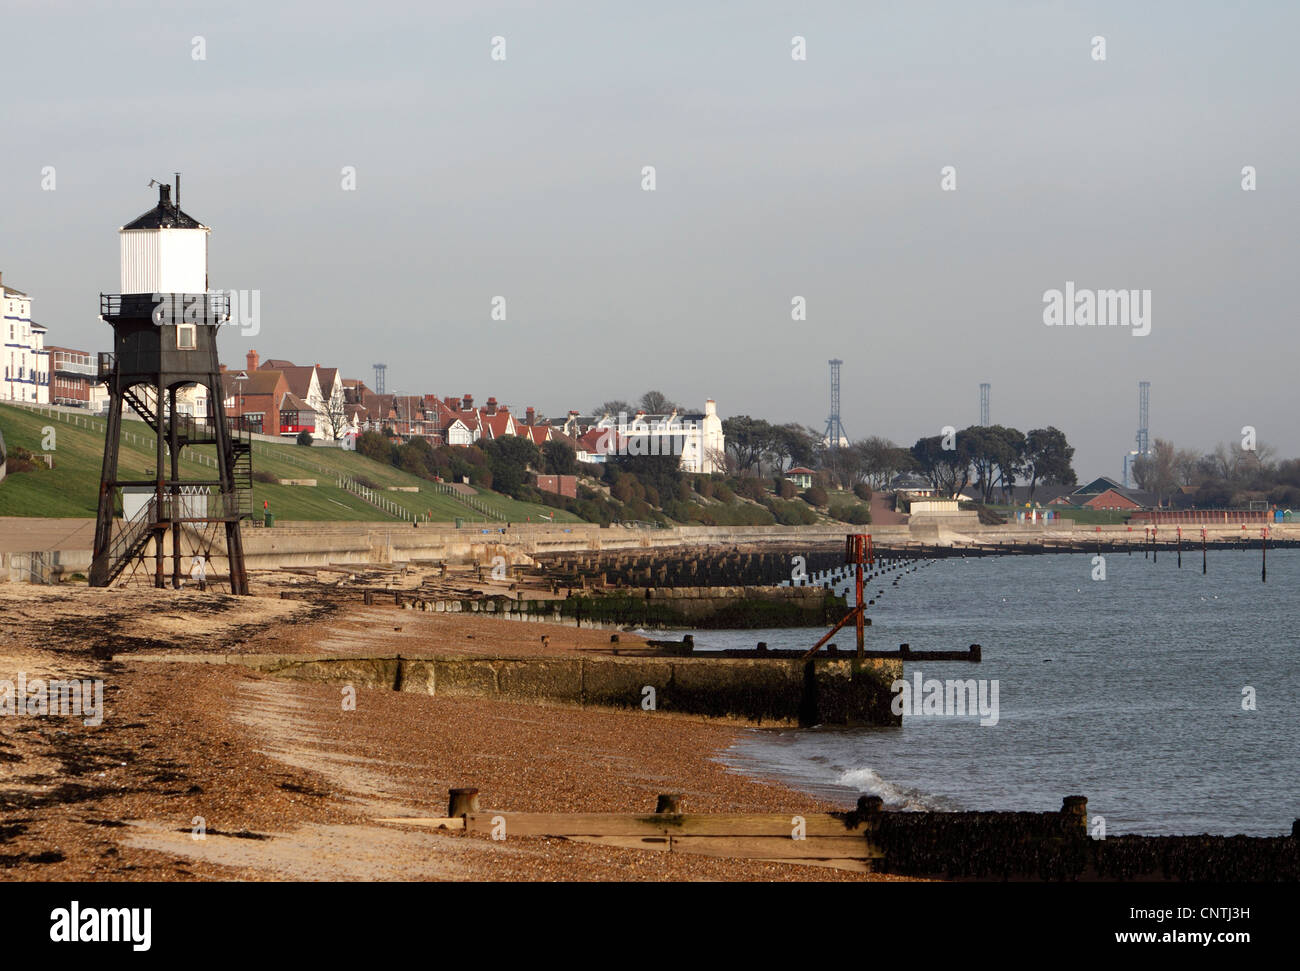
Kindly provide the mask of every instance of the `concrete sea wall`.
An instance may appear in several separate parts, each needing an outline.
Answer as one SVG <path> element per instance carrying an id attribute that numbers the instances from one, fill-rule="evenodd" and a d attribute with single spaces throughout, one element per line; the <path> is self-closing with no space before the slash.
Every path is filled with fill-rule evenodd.
<path id="1" fill-rule="evenodd" d="M 895 659 L 820 658 L 815 660 L 777 659 L 627 657 L 596 655 L 587 657 L 459 658 L 440 657 L 392 658 L 301 658 L 281 656 L 227 655 L 220 662 L 246 665 L 279 677 L 452 697 L 485 697 L 529 702 L 686 715 L 774 726 L 845 725 L 899 725 L 902 719 L 891 710 L 891 683 L 902 675 L 902 662 Z"/>

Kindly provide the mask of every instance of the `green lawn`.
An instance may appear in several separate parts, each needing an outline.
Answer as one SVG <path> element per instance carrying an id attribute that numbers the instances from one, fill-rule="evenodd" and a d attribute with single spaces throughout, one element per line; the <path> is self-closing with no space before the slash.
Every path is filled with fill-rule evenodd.
<path id="1" fill-rule="evenodd" d="M 280 479 L 316 479 L 316 487 L 253 483 L 253 509 L 260 515 L 265 500 L 279 520 L 310 520 L 373 521 L 395 518 L 337 485 L 336 474 L 377 484 L 379 494 L 416 517 L 431 513 L 434 521 L 486 521 L 486 517 L 454 496 L 436 489 L 430 482 L 352 452 L 335 449 L 255 442 L 253 446 L 254 472 L 268 472 Z M 0 429 L 11 452 L 18 446 L 40 453 L 44 427 L 55 428 L 55 469 L 40 468 L 9 476 L 0 483 L 0 516 L 94 517 L 103 452 L 104 419 L 77 415 L 77 424 L 11 405 L 0 404 Z M 124 421 L 118 476 L 148 478 L 156 463 L 150 429 L 140 421 Z M 571 514 L 481 490 L 479 499 L 506 518 L 517 521 L 554 514 L 557 521 L 581 521 Z M 216 469 L 188 459 L 180 465 L 184 479 L 215 479 Z M 419 493 L 386 491 L 387 486 L 416 486 Z M 212 447 L 195 447 L 182 452 L 214 455 Z"/>

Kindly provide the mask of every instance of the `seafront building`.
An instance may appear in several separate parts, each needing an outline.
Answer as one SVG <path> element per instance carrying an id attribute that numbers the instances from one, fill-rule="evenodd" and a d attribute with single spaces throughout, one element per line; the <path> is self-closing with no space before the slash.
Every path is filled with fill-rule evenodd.
<path id="1" fill-rule="evenodd" d="M 707 398 L 703 412 L 681 412 L 675 409 L 667 414 L 650 414 L 641 410 L 632 415 L 604 415 L 586 419 L 571 411 L 561 427 L 566 435 L 578 442 L 578 460 L 593 464 L 602 464 L 610 454 L 681 455 L 680 469 L 685 472 L 707 474 L 726 471 L 725 439 L 715 400 Z"/>
<path id="2" fill-rule="evenodd" d="M 46 404 L 50 403 L 50 367 L 49 354 L 45 347 L 46 328 L 31 319 L 32 299 L 28 294 L 3 284 L 3 277 L 0 273 L 0 307 L 3 311 L 3 321 L 0 330 L 4 340 L 3 378 L 0 382 L 0 400 Z"/>
<path id="3" fill-rule="evenodd" d="M 47 345 L 50 363 L 50 378 L 49 403 L 70 407 L 91 408 L 92 388 L 97 382 L 98 375 L 94 355 L 87 351 L 51 345 Z"/>

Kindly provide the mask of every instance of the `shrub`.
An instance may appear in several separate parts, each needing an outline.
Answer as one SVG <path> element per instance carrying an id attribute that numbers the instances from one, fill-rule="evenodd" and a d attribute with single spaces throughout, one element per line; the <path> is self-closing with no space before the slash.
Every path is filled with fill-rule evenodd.
<path id="1" fill-rule="evenodd" d="M 313 442 L 313 437 L 308 431 L 302 431 L 297 435 L 296 442 L 299 446 L 311 446 Z"/>
<path id="2" fill-rule="evenodd" d="M 13 474 L 32 471 L 43 467 L 43 463 L 36 460 L 34 454 L 29 450 L 20 446 L 13 446 L 7 458 L 7 470 L 9 474 Z"/>
<path id="3" fill-rule="evenodd" d="M 735 489 L 736 494 L 755 501 L 762 501 L 769 493 L 760 478 L 753 476 L 747 476 L 738 480 Z"/>
<path id="4" fill-rule="evenodd" d="M 794 526 L 801 525 L 810 525 L 817 522 L 817 517 L 814 511 L 805 503 L 796 501 L 786 501 L 770 498 L 769 507 L 777 522 L 782 525 Z"/>
<path id="5" fill-rule="evenodd" d="M 781 478 L 778 482 L 777 493 L 783 499 L 793 499 L 797 494 L 797 488 L 793 482 Z"/>
<path id="6" fill-rule="evenodd" d="M 366 431 L 357 437 L 355 447 L 357 453 L 378 462 L 390 465 L 393 461 L 393 451 L 392 444 L 387 435 L 372 431 Z"/>
<path id="7" fill-rule="evenodd" d="M 853 491 L 858 498 L 868 502 L 873 498 L 873 492 L 870 486 L 865 481 L 854 484 Z"/>
<path id="8" fill-rule="evenodd" d="M 814 485 L 805 492 L 803 497 L 806 502 L 813 506 L 822 507 L 827 506 L 829 501 L 827 493 L 824 488 L 818 485 Z"/>

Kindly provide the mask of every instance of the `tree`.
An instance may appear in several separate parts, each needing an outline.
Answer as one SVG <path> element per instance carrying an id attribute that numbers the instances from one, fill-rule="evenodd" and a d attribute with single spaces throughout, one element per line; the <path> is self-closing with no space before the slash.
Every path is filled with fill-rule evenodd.
<path id="1" fill-rule="evenodd" d="M 622 454 L 607 456 L 605 473 L 608 480 L 613 481 L 631 480 L 647 491 L 653 489 L 659 496 L 673 496 L 679 493 L 678 487 L 682 479 L 679 454 Z"/>
<path id="2" fill-rule="evenodd" d="M 629 415 L 633 414 L 635 410 L 629 402 L 621 400 L 611 400 L 597 406 L 594 410 L 594 414 L 598 416 L 617 416 L 621 414 Z"/>
<path id="3" fill-rule="evenodd" d="M 577 470 L 577 460 L 575 450 L 566 442 L 559 439 L 544 442 L 541 449 L 543 467 L 548 474 L 559 475 L 565 475 L 574 474 Z"/>
<path id="4" fill-rule="evenodd" d="M 302 431 L 297 434 L 296 443 L 300 446 L 311 446 L 313 441 L 313 437 L 308 431 Z"/>
<path id="5" fill-rule="evenodd" d="M 322 429 L 327 435 L 329 439 L 336 440 L 342 438 L 351 426 L 347 418 L 345 401 L 341 395 L 332 399 L 326 399 L 317 414 L 320 416 Z"/>
<path id="6" fill-rule="evenodd" d="M 386 464 L 393 464 L 394 460 L 392 443 L 388 437 L 376 431 L 365 431 L 358 436 L 356 442 L 356 452 L 370 459 Z"/>
<path id="7" fill-rule="evenodd" d="M 541 453 L 530 439 L 517 436 L 505 436 L 479 444 L 490 460 L 494 459 L 504 461 L 521 469 L 540 466 L 542 459 Z"/>
<path id="8" fill-rule="evenodd" d="M 411 440 L 397 447 L 395 454 L 395 465 L 410 473 L 425 478 L 432 478 L 435 474 L 437 458 L 431 445 L 423 437 L 413 436 Z"/>
<path id="9" fill-rule="evenodd" d="M 677 407 L 662 391 L 650 390 L 641 396 L 640 405 L 645 412 L 652 415 L 665 415 L 673 412 Z"/>
<path id="10" fill-rule="evenodd" d="M 920 474 L 928 479 L 935 491 L 951 497 L 966 487 L 970 481 L 971 459 L 971 445 L 965 435 L 955 435 L 954 447 L 950 449 L 943 448 L 945 436 L 935 436 L 918 440 L 912 447 L 911 452 Z"/>
<path id="11" fill-rule="evenodd" d="M 911 457 L 905 449 L 901 449 L 887 438 L 873 436 L 855 443 L 855 447 L 861 459 L 860 466 L 862 479 L 872 487 L 878 490 L 887 488 L 893 478 L 912 464 Z"/>
<path id="12" fill-rule="evenodd" d="M 1177 480 L 1175 466 L 1176 450 L 1172 442 L 1162 439 L 1156 439 L 1150 454 L 1136 458 L 1131 467 L 1139 488 L 1154 494 L 1158 502 L 1163 504 L 1165 500 L 1175 489 Z"/>
<path id="13" fill-rule="evenodd" d="M 772 426 L 764 420 L 751 418 L 745 414 L 724 419 L 722 423 L 726 447 L 734 458 L 736 471 L 747 472 L 761 465 L 762 457 L 771 450 L 772 434 Z"/>
<path id="14" fill-rule="evenodd" d="M 964 441 L 976 474 L 976 482 L 985 503 L 991 502 L 995 488 L 1000 485 L 1004 493 L 1013 485 L 1021 470 L 1025 448 L 1025 436 L 1016 429 L 998 425 L 988 426 L 972 426 L 957 434 L 958 443 Z"/>
<path id="15" fill-rule="evenodd" d="M 1182 486 L 1192 486 L 1197 484 L 1199 480 L 1199 471 L 1200 461 L 1202 457 L 1200 453 L 1191 449 L 1178 449 L 1175 454 L 1174 461 L 1174 470 L 1177 483 Z"/>
<path id="16" fill-rule="evenodd" d="M 1017 478 L 1023 474 L 1025 453 L 1027 447 L 1026 436 L 1017 429 L 994 425 L 996 438 L 1000 440 L 995 462 L 999 485 L 1005 500 L 1015 485 Z"/>
<path id="17" fill-rule="evenodd" d="M 1065 486 L 1074 485 L 1078 478 L 1072 467 L 1072 459 L 1075 449 L 1067 443 L 1065 434 L 1053 426 L 1040 429 L 1033 429 L 1025 436 L 1024 473 L 1029 478 L 1029 495 L 1031 500 L 1039 483 L 1051 483 Z"/>
<path id="18" fill-rule="evenodd" d="M 793 465 L 806 465 L 813 461 L 813 446 L 816 436 L 808 429 L 794 422 L 778 426 L 768 426 L 766 434 L 767 444 L 765 454 L 777 471 L 784 471 L 787 461 Z"/>
<path id="19" fill-rule="evenodd" d="M 496 490 L 516 497 L 525 483 L 528 468 L 541 466 L 542 455 L 530 439 L 514 436 L 505 436 L 484 443 L 482 447 L 487 459 L 493 485 Z"/>

